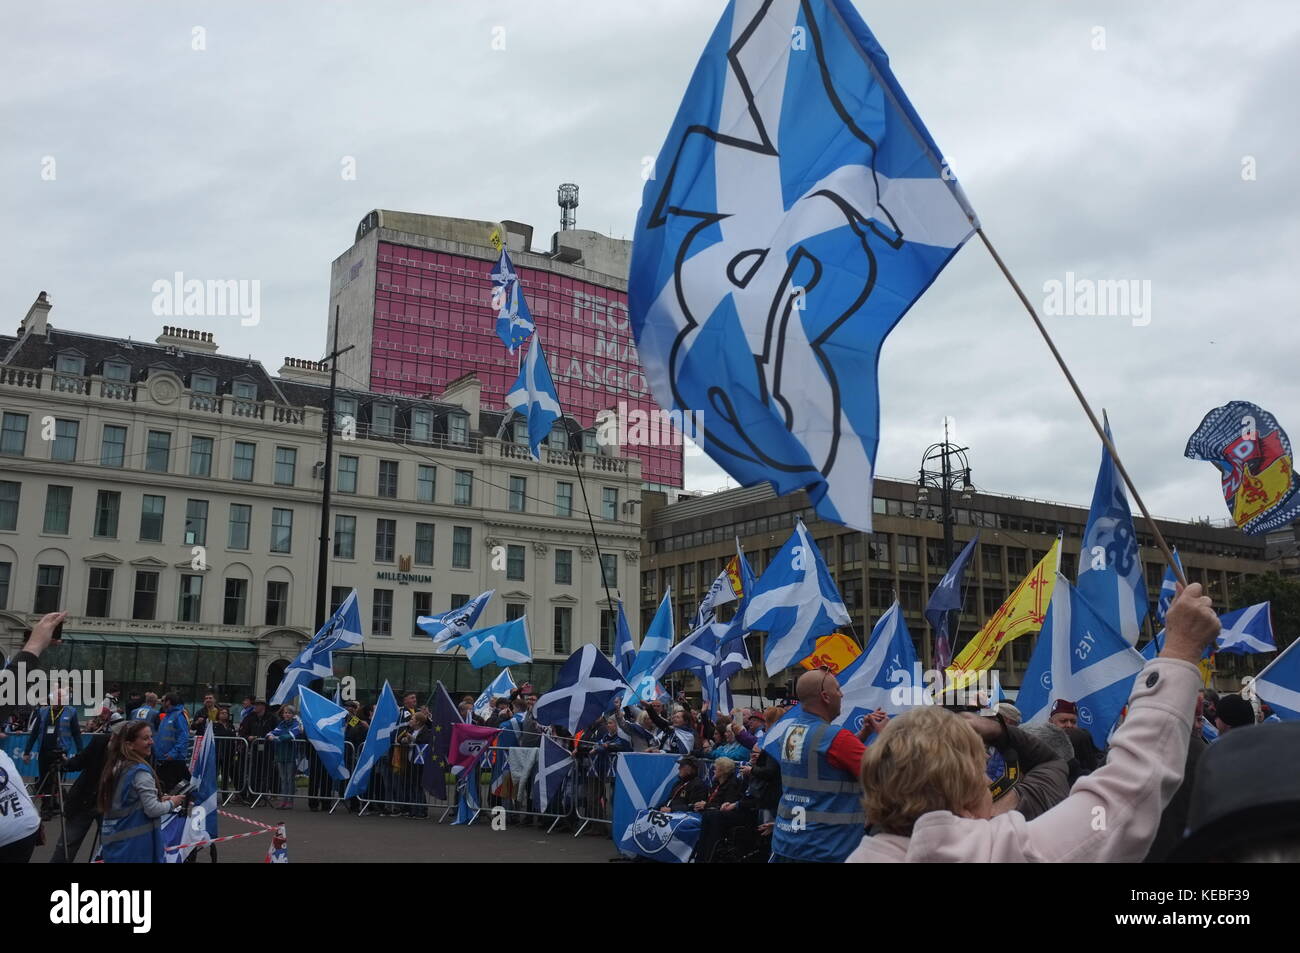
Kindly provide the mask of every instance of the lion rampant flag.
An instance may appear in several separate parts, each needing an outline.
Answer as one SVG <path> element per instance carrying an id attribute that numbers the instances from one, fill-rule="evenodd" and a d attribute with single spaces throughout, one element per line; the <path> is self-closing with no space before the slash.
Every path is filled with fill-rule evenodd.
<path id="1" fill-rule="evenodd" d="M 833 674 L 837 675 L 860 654 L 861 650 L 855 641 L 848 636 L 837 632 L 817 639 L 813 654 L 799 663 L 804 669 L 811 670 L 824 666 Z"/>
<path id="2" fill-rule="evenodd" d="M 1059 537 L 1050 550 L 1013 592 L 977 634 L 954 659 L 947 671 L 951 683 L 945 688 L 962 690 L 977 678 L 978 673 L 991 667 L 1006 644 L 1025 634 L 1040 631 L 1050 602 L 1058 567 L 1061 541 Z"/>

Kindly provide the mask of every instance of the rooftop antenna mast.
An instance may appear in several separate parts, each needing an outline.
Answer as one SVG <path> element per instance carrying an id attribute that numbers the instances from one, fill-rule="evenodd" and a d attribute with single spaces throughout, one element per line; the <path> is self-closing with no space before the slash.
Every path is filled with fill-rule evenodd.
<path id="1" fill-rule="evenodd" d="M 574 230 L 576 222 L 576 215 L 575 211 L 579 203 L 579 190 L 577 185 L 572 183 L 563 183 L 558 188 L 557 201 L 561 211 L 561 219 L 560 230 Z"/>

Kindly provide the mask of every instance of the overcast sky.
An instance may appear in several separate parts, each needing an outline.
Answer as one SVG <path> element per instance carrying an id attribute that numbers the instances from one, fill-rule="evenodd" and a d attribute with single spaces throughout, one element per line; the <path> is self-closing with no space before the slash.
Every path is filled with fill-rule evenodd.
<path id="1" fill-rule="evenodd" d="M 630 238 L 641 196 L 643 159 L 658 152 L 697 58 L 724 5 L 720 0 L 593 0 L 145 3 L 24 3 L 7 11 L 0 74 L 3 243 L 0 326 L 11 333 L 40 289 L 51 293 L 54 326 L 153 340 L 164 322 L 151 312 L 152 283 L 180 271 L 191 277 L 260 279 L 262 322 L 202 319 L 226 353 L 250 354 L 275 370 L 285 355 L 317 357 L 323 350 L 330 261 L 349 246 L 359 217 L 374 207 L 533 223 L 541 247 L 557 224 L 555 185 L 570 180 L 581 186 L 578 226 Z M 1300 438 L 1297 312 L 1300 9 L 1292 2 L 1007 3 L 856 0 L 909 95 L 954 168 L 990 236 L 1034 302 L 1043 303 L 1045 282 L 1077 278 L 1150 281 L 1150 324 L 1139 328 L 1129 316 L 1045 318 L 1093 405 L 1108 408 L 1120 451 L 1153 513 L 1175 517 L 1227 516 L 1213 468 L 1181 457 L 1186 439 L 1208 410 L 1234 398 L 1259 402 Z M 880 370 L 884 420 L 877 472 L 908 476 L 951 414 L 982 489 L 1087 504 L 1100 446 L 1040 338 L 981 244 L 970 242 L 887 341 Z M 721 471 L 700 458 L 688 461 L 688 484 L 699 490 L 725 485 Z M 355 159 L 355 179 L 341 175 L 346 156 Z"/>

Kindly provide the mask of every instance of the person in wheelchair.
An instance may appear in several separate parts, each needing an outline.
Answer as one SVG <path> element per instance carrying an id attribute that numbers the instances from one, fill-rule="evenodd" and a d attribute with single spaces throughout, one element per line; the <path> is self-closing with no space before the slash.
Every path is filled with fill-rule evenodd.
<path id="1" fill-rule="evenodd" d="M 760 813 L 762 792 L 752 790 L 753 785 L 737 773 L 735 762 L 728 758 L 719 758 L 715 763 L 715 782 L 708 799 L 693 806 L 700 812 L 702 826 L 695 856 L 699 863 L 744 862 L 753 856 L 765 861 L 770 851 L 771 822 L 764 823 Z"/>

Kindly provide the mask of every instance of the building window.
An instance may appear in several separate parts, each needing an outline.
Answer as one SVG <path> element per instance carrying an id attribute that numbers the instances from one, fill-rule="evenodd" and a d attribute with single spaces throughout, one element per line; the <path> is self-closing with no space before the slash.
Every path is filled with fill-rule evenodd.
<path id="1" fill-rule="evenodd" d="M 871 568 L 890 569 L 892 565 L 890 556 L 891 550 L 891 540 L 889 534 L 875 534 L 868 538 L 867 545 L 869 564 Z"/>
<path id="2" fill-rule="evenodd" d="M 568 435 L 567 431 L 562 424 L 557 422 L 552 428 L 547 438 L 547 445 L 550 449 L 562 451 L 568 449 Z"/>
<path id="3" fill-rule="evenodd" d="M 851 613 L 856 613 L 863 609 L 863 582 L 859 572 L 845 573 L 842 578 L 837 581 L 843 602 L 847 611 Z"/>
<path id="4" fill-rule="evenodd" d="M 919 571 L 920 565 L 920 538 L 915 536 L 899 535 L 896 539 L 896 554 L 897 564 L 900 571 Z"/>
<path id="5" fill-rule="evenodd" d="M 1008 547 L 1006 551 L 1007 555 L 1007 569 L 1009 576 L 1013 579 L 1020 579 L 1028 574 L 1027 556 L 1025 548 Z"/>
<path id="6" fill-rule="evenodd" d="M 127 428 L 122 426 L 104 425 L 101 445 L 101 466 L 120 468 L 124 466 L 125 453 L 127 437 Z"/>
<path id="7" fill-rule="evenodd" d="M 272 515 L 271 540 L 270 551 L 274 553 L 287 554 L 291 552 L 292 538 L 293 510 L 285 508 L 273 508 Z"/>
<path id="8" fill-rule="evenodd" d="M 4 413 L 0 421 L 0 454 L 21 456 L 25 454 L 25 449 L 28 421 L 27 415 L 11 413 Z"/>
<path id="9" fill-rule="evenodd" d="M 472 505 L 472 484 L 473 476 L 472 471 L 464 470 L 457 470 L 455 477 L 454 496 L 453 501 L 454 505 L 467 506 Z"/>
<path id="10" fill-rule="evenodd" d="M 566 482 L 557 482 L 555 494 L 555 516 L 560 517 L 572 517 L 573 491 L 573 484 Z"/>
<path id="11" fill-rule="evenodd" d="M 191 390 L 196 393 L 210 395 L 215 395 L 217 388 L 217 380 L 214 376 L 201 374 L 193 374 L 191 377 Z"/>
<path id="12" fill-rule="evenodd" d="M 147 445 L 145 461 L 145 470 L 152 472 L 169 472 L 170 464 L 170 451 L 171 433 L 151 430 L 147 433 Z"/>
<path id="13" fill-rule="evenodd" d="M 156 615 L 159 573 L 148 571 L 137 571 L 135 577 L 132 618 L 136 620 L 153 621 Z"/>
<path id="14" fill-rule="evenodd" d="M 336 514 L 335 518 L 333 554 L 335 558 L 346 559 L 355 559 L 356 517 Z"/>
<path id="15" fill-rule="evenodd" d="M 599 623 L 599 641 L 600 651 L 608 655 L 612 654 L 616 638 L 617 614 L 615 610 L 601 609 Z"/>
<path id="16" fill-rule="evenodd" d="M 453 412 L 448 418 L 449 440 L 452 444 L 463 445 L 468 444 L 468 415 Z"/>
<path id="17" fill-rule="evenodd" d="M 60 566 L 40 565 L 37 571 L 37 582 L 34 609 L 35 614 L 43 614 L 58 611 L 61 603 L 61 593 L 64 569 Z"/>
<path id="18" fill-rule="evenodd" d="M 8 600 L 12 568 L 12 564 L 7 562 L 0 562 L 0 609 L 6 609 L 8 606 Z"/>
<path id="19" fill-rule="evenodd" d="M 570 647 L 572 620 L 572 609 L 568 607 L 556 606 L 554 610 L 554 619 L 553 642 L 552 650 L 555 654 L 566 655 L 570 654 Z"/>
<path id="20" fill-rule="evenodd" d="M 355 427 L 359 405 L 356 398 L 346 397 L 335 397 L 335 424 L 336 430 L 340 430 L 348 426 L 349 422 Z"/>
<path id="21" fill-rule="evenodd" d="M 857 565 L 860 561 L 860 547 L 861 535 L 857 533 L 851 533 L 840 537 L 840 559 L 841 565 L 847 567 Z"/>
<path id="22" fill-rule="evenodd" d="M 284 581 L 268 581 L 266 585 L 265 624 L 278 626 L 286 624 L 289 596 L 289 583 Z"/>
<path id="23" fill-rule="evenodd" d="M 417 468 L 417 500 L 421 502 L 427 502 L 431 503 L 435 501 L 436 483 L 436 466 L 420 465 Z"/>
<path id="24" fill-rule="evenodd" d="M 292 486 L 295 481 L 296 457 L 296 449 L 287 447 L 276 447 L 275 474 L 274 481 L 276 485 Z"/>
<path id="25" fill-rule="evenodd" d="M 521 603 L 506 603 L 506 616 L 505 621 L 510 622 L 524 617 L 526 613 L 526 605 Z"/>
<path id="26" fill-rule="evenodd" d="M 452 594 L 450 598 L 449 611 L 454 611 L 467 605 L 470 600 L 470 596 L 466 594 Z"/>
<path id="27" fill-rule="evenodd" d="M 416 442 L 429 443 L 432 438 L 432 410 L 416 408 L 411 411 L 411 439 Z"/>
<path id="28" fill-rule="evenodd" d="M 93 536 L 103 538 L 117 538 L 118 520 L 120 509 L 120 492 L 99 490 L 97 494 L 94 529 Z"/>
<path id="29" fill-rule="evenodd" d="M 523 545 L 507 545 L 507 579 L 513 581 L 525 581 L 525 550 Z"/>
<path id="30" fill-rule="evenodd" d="M 415 591 L 413 595 L 413 605 L 412 636 L 420 636 L 425 634 L 418 624 L 419 618 L 432 615 L 432 592 Z"/>
<path id="31" fill-rule="evenodd" d="M 984 614 L 986 618 L 995 614 L 1001 606 L 1005 599 L 1005 594 L 1002 589 L 986 587 L 982 589 L 982 597 Z"/>
<path id="32" fill-rule="evenodd" d="M 256 400 L 257 392 L 255 384 L 249 381 L 234 381 L 232 384 L 232 396 L 239 400 L 250 401 Z"/>
<path id="33" fill-rule="evenodd" d="M 395 407 L 390 404 L 373 404 L 372 409 L 372 429 L 373 433 L 385 436 L 393 435 Z"/>
<path id="34" fill-rule="evenodd" d="M 332 586 L 330 594 L 330 607 L 329 611 L 331 615 L 337 612 L 352 591 L 351 587 L 343 586 Z"/>
<path id="35" fill-rule="evenodd" d="M 9 481 L 0 481 L 0 530 L 15 531 L 20 502 L 21 484 Z"/>
<path id="36" fill-rule="evenodd" d="M 86 608 L 86 616 L 94 618 L 108 618 L 111 614 L 111 597 L 114 572 L 111 568 L 91 567 L 89 574 Z"/>
<path id="37" fill-rule="evenodd" d="M 882 612 L 892 606 L 894 599 L 892 579 L 873 576 L 869 579 L 868 586 L 869 606 L 872 611 Z"/>
<path id="38" fill-rule="evenodd" d="M 454 527 L 453 534 L 452 568 L 467 569 L 471 568 L 472 527 Z"/>
<path id="39" fill-rule="evenodd" d="M 56 461 L 75 462 L 77 454 L 77 443 L 79 431 L 79 422 L 74 420 L 56 419 L 55 426 L 55 437 L 52 448 L 51 459 Z"/>
<path id="40" fill-rule="evenodd" d="M 1002 564 L 1002 547 L 980 543 L 982 573 L 984 577 L 992 577 L 996 579 L 1001 579 L 1003 575 Z"/>
<path id="41" fill-rule="evenodd" d="M 398 462 L 389 460 L 379 460 L 377 495 L 382 498 L 396 498 L 398 490 Z"/>
<path id="42" fill-rule="evenodd" d="M 358 466 L 358 458 L 351 456 L 340 456 L 338 460 L 338 491 L 342 493 L 355 494 L 357 490 Z"/>
<path id="43" fill-rule="evenodd" d="M 434 562 L 434 524 L 428 523 L 417 523 L 415 527 L 415 537 L 414 564 L 424 566 L 432 566 Z"/>
<path id="44" fill-rule="evenodd" d="M 372 634 L 378 636 L 391 637 L 392 633 L 393 594 L 391 589 L 374 589 L 373 593 L 372 614 Z"/>
<path id="45" fill-rule="evenodd" d="M 248 590 L 248 580 L 240 579 L 226 579 L 223 609 L 223 624 L 231 626 L 242 626 L 246 624 L 246 614 Z"/>
<path id="46" fill-rule="evenodd" d="M 235 442 L 233 451 L 232 474 L 232 479 L 245 482 L 251 482 L 254 478 L 256 444 L 248 442 Z"/>
<path id="47" fill-rule="evenodd" d="M 189 476 L 210 477 L 211 471 L 213 444 L 213 438 L 196 436 L 191 438 L 190 451 Z"/>
<path id="48" fill-rule="evenodd" d="M 509 480 L 509 490 L 508 509 L 513 512 L 524 512 L 526 508 L 526 487 L 527 481 L 525 477 L 511 476 Z"/>
<path id="49" fill-rule="evenodd" d="M 617 587 L 617 555 L 613 554 L 601 553 L 602 583 L 603 587 L 612 589 Z"/>
<path id="50" fill-rule="evenodd" d="M 158 495 L 151 495 L 145 494 L 142 499 L 140 530 L 140 541 L 162 542 L 164 531 L 165 497 Z"/>
<path id="51" fill-rule="evenodd" d="M 194 623 L 200 622 L 201 614 L 202 575 L 181 575 L 180 599 L 178 621 Z"/>
<path id="52" fill-rule="evenodd" d="M 239 504 L 231 504 L 229 509 L 228 548 L 234 550 L 246 550 L 250 549 L 251 531 L 251 505 Z"/>
<path id="53" fill-rule="evenodd" d="M 396 521 L 389 519 L 376 519 L 375 562 L 388 563 L 394 561 L 395 549 Z"/>
<path id="54" fill-rule="evenodd" d="M 67 535 L 69 530 L 70 512 L 72 496 L 72 487 L 49 485 L 47 489 L 44 517 L 43 532 L 50 534 Z"/>
<path id="55" fill-rule="evenodd" d="M 602 518 L 611 521 L 617 520 L 618 498 L 618 489 L 606 487 L 602 489 Z"/>
<path id="56" fill-rule="evenodd" d="M 555 584 L 564 585 L 572 584 L 572 564 L 573 551 L 566 549 L 556 549 L 555 554 Z"/>
<path id="57" fill-rule="evenodd" d="M 187 499 L 184 539 L 184 545 L 206 545 L 206 533 L 208 514 L 208 502 L 204 500 Z"/>

